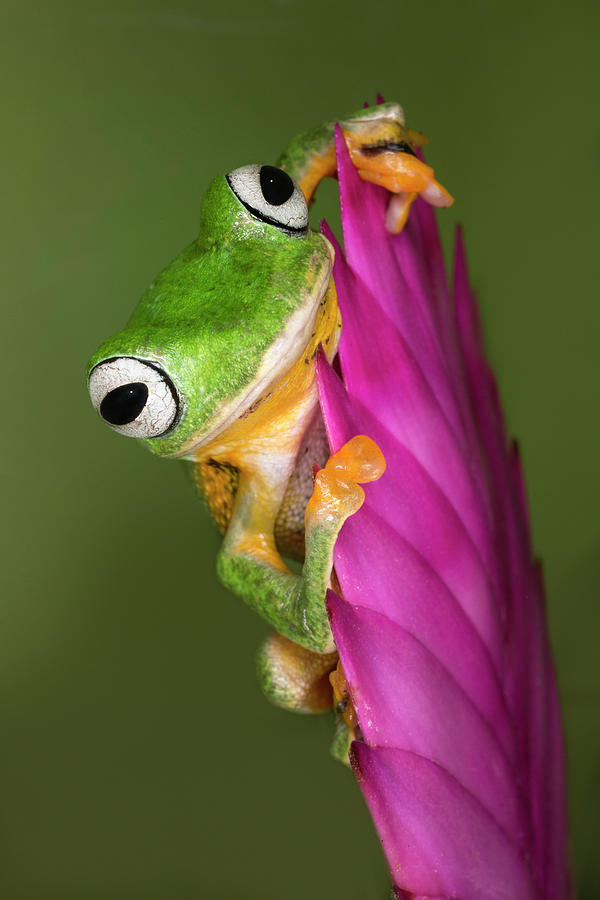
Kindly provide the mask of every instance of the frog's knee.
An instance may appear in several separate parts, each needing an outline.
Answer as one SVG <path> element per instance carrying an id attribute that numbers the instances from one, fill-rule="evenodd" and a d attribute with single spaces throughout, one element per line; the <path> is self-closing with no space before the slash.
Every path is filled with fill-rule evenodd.
<path id="1" fill-rule="evenodd" d="M 333 706 L 333 695 L 329 677 L 337 662 L 337 653 L 316 653 L 297 644 L 274 631 L 267 638 L 259 650 L 257 657 L 257 671 L 260 685 L 267 698 L 276 705 L 289 710 L 304 713 L 317 713 L 331 710 Z"/>

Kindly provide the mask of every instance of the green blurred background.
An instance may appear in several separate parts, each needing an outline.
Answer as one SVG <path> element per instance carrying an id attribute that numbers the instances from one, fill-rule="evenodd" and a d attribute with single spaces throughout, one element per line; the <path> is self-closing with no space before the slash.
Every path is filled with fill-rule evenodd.
<path id="1" fill-rule="evenodd" d="M 404 104 L 410 123 L 431 138 L 429 158 L 458 202 L 441 216 L 446 242 L 456 221 L 464 222 L 474 283 L 481 297 L 490 355 L 497 369 L 511 431 L 520 439 L 529 486 L 536 548 L 546 564 L 549 614 L 567 726 L 574 862 L 581 900 L 600 897 L 600 814 L 598 423 L 598 228 L 600 140 L 597 4 L 576 2 L 318 2 L 149 0 L 145 2 L 5 2 L 0 12 L 5 289 L 3 299 L 2 588 L 0 652 L 0 895 L 7 900 L 157 898 L 384 900 L 388 886 L 384 861 L 353 777 L 328 757 L 329 719 L 293 717 L 267 705 L 254 682 L 253 655 L 266 627 L 217 583 L 213 568 L 219 540 L 178 464 L 161 461 L 102 425 L 89 406 L 83 375 L 86 359 L 105 336 L 121 327 L 147 282 L 195 235 L 200 197 L 212 176 L 250 161 L 272 161 L 296 131 L 357 108 L 378 91 Z M 317 201 L 315 214 L 334 216 L 334 186 Z"/>

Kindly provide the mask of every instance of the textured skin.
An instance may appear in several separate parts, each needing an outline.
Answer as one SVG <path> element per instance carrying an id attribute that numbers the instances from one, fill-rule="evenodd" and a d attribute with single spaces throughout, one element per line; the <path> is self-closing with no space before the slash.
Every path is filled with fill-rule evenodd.
<path id="1" fill-rule="evenodd" d="M 177 391 L 180 411 L 170 430 L 160 437 L 142 439 L 156 455 L 184 458 L 224 538 L 217 568 L 224 582 L 263 616 L 279 634 L 269 639 L 261 652 L 259 668 L 264 689 L 275 702 L 304 710 L 332 704 L 326 677 L 336 660 L 324 599 L 331 578 L 333 546 L 341 526 L 363 500 L 352 478 L 320 473 L 318 501 L 312 500 L 314 462 L 324 467 L 329 453 L 318 408 L 315 372 L 317 350 L 322 345 L 329 360 L 335 353 L 341 325 L 332 277 L 333 249 L 324 236 L 309 231 L 292 234 L 256 217 L 235 195 L 225 176 L 213 180 L 202 202 L 199 236 L 160 273 L 142 297 L 126 327 L 103 343 L 90 362 L 89 370 L 112 358 L 130 357 L 164 369 Z M 335 173 L 334 123 L 329 123 L 292 141 L 280 164 L 298 184 L 309 201 L 321 177 Z M 392 142 L 417 139 L 405 129 L 401 107 L 385 104 L 346 117 L 342 124 L 353 153 Z M 292 575 L 283 560 L 283 555 L 305 561 L 301 575 Z M 307 504 L 312 514 L 305 532 Z"/>
<path id="2" fill-rule="evenodd" d="M 331 710 L 333 705 L 333 693 L 329 678 L 329 674 L 336 665 L 338 657 L 335 651 L 329 654 L 317 654 L 306 649 L 273 631 L 262 645 L 257 656 L 257 674 L 264 691 L 272 702 L 279 706 L 299 712 L 307 712 L 311 713 Z"/>
<path id="3" fill-rule="evenodd" d="M 186 441 L 210 431 L 220 409 L 240 395 L 256 378 L 262 361 L 295 312 L 312 308 L 315 293 L 322 294 L 327 286 L 331 269 L 330 246 L 321 235 L 309 232 L 304 236 L 291 236 L 252 217 L 231 191 L 224 176 L 213 180 L 202 203 L 200 236 L 171 262 L 159 275 L 140 300 L 125 329 L 105 341 L 90 361 L 90 369 L 107 358 L 125 356 L 147 359 L 163 367 L 171 376 L 183 398 L 184 414 L 179 424 L 164 437 L 145 440 L 146 446 L 158 456 L 185 454 Z"/>
<path id="4" fill-rule="evenodd" d="M 324 466 L 329 456 L 329 447 L 325 430 L 320 411 L 318 410 L 305 436 L 275 524 L 275 537 L 276 543 L 282 554 L 303 562 L 305 553 L 305 527 L 304 516 L 306 507 L 313 491 L 313 465 Z"/>
<path id="5" fill-rule="evenodd" d="M 205 503 L 221 534 L 225 534 L 230 523 L 233 512 L 234 503 L 239 483 L 239 470 L 231 465 L 211 458 L 197 463 L 188 463 L 194 481 Z"/>
<path id="6" fill-rule="evenodd" d="M 275 539 L 277 548 L 282 555 L 303 562 L 305 553 L 305 536 L 304 513 L 313 491 L 313 465 L 324 466 L 330 453 L 327 438 L 321 415 L 318 409 L 305 435 L 275 523 Z M 189 465 L 193 479 L 203 499 L 221 534 L 225 534 L 230 522 L 239 481 L 239 470 L 229 464 L 210 459 Z"/>

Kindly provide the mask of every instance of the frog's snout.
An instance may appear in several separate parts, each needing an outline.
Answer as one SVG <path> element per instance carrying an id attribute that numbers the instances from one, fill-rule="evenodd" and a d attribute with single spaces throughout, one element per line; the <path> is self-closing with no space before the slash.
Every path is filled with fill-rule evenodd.
<path id="1" fill-rule="evenodd" d="M 169 375 L 154 362 L 125 356 L 106 359 L 95 366 L 89 376 L 89 392 L 94 407 L 103 420 L 112 428 L 122 434 L 140 438 L 160 437 L 170 430 L 179 418 L 181 405 L 179 393 Z"/>

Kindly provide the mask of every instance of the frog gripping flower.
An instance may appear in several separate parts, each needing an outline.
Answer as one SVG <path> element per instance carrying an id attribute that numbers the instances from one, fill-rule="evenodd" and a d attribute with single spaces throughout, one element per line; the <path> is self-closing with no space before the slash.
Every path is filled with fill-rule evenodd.
<path id="1" fill-rule="evenodd" d="M 88 366 L 89 393 L 100 418 L 121 434 L 141 439 L 156 455 L 183 459 L 223 537 L 216 567 L 223 582 L 263 617 L 272 629 L 258 653 L 259 684 L 272 702 L 296 712 L 337 711 L 333 755 L 352 765 L 383 843 L 396 896 L 408 900 L 568 900 L 561 730 L 538 570 L 532 559 L 519 462 L 507 447 L 494 381 L 488 368 L 459 240 L 453 288 L 449 293 L 433 209 L 453 202 L 422 157 L 423 135 L 408 128 L 398 104 L 381 103 L 298 136 L 276 163 L 243 166 L 212 181 L 202 202 L 199 237 L 158 276 L 140 301 L 126 327 L 103 343 Z M 308 207 L 322 178 L 339 177 L 344 250 L 326 226 L 318 233 L 309 230 Z M 302 563 L 299 575 L 289 570 L 286 557 Z"/>

